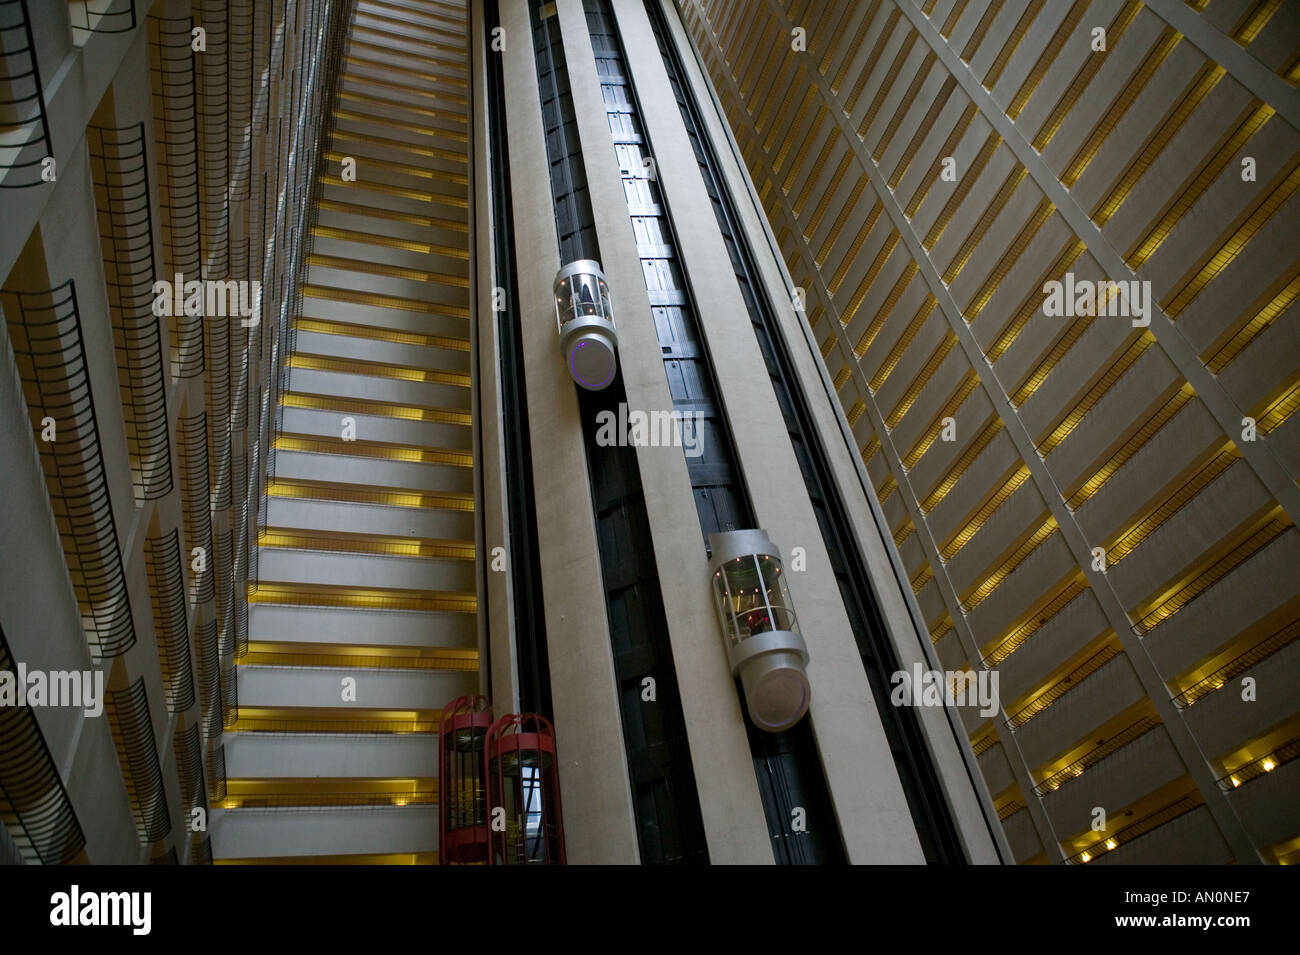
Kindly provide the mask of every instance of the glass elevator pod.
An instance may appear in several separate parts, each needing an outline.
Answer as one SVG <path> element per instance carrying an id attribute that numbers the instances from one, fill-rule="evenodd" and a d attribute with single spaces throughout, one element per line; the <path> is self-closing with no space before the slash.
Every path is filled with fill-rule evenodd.
<path id="1" fill-rule="evenodd" d="M 534 714 L 507 714 L 492 724 L 487 733 L 486 750 L 491 845 L 490 864 L 561 865 L 565 862 L 555 737 L 552 724 L 542 716 Z"/>
<path id="2" fill-rule="evenodd" d="M 601 390 L 609 385 L 617 370 L 616 349 L 618 343 L 608 286 L 598 263 L 592 260 L 580 260 L 564 265 L 557 274 L 554 284 L 556 316 L 561 348 L 571 376 L 576 383 L 587 390 Z"/>
<path id="3" fill-rule="evenodd" d="M 709 540 L 711 555 L 710 570 L 720 625 L 733 675 L 740 678 L 750 718 L 759 728 L 772 732 L 784 731 L 798 722 L 805 715 L 811 699 L 806 667 L 810 655 L 800 633 L 780 555 L 765 531 L 754 529 L 711 534 Z"/>
<path id="4" fill-rule="evenodd" d="M 443 710 L 439 724 L 439 778 L 441 787 L 439 857 L 440 864 L 483 864 L 487 863 L 489 842 L 486 785 L 484 773 L 485 740 L 493 719 L 486 698 L 463 696 L 449 703 Z"/>

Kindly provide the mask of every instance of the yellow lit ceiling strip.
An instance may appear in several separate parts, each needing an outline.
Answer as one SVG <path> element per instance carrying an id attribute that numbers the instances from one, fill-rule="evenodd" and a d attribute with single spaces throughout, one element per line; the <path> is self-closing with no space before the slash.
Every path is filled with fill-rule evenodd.
<path id="1" fill-rule="evenodd" d="M 974 31 L 963 48 L 960 55 L 961 60 L 968 64 L 979 48 L 992 25 L 995 18 L 1001 11 L 1004 0 L 990 0 Z"/>
<path id="2" fill-rule="evenodd" d="M 1243 47 L 1249 45 L 1253 42 L 1281 5 L 1281 0 L 1259 0 L 1252 9 L 1245 14 L 1231 33 L 1232 39 Z"/>
<path id="3" fill-rule="evenodd" d="M 1071 8 L 1036 61 L 1007 108 L 1006 115 L 1014 121 L 1019 117 L 1060 52 L 1069 36 L 1073 34 L 1093 0 L 1074 0 Z M 985 87 L 989 88 L 986 78 Z"/>
<path id="4" fill-rule="evenodd" d="M 1123 652 L 1113 643 L 1108 643 L 1082 663 L 1010 713 L 1007 722 L 1013 728 L 1021 727 L 1048 709 L 1082 681 L 1093 674 Z M 1113 639 L 1113 633 L 1108 635 L 1108 639 Z"/>
<path id="5" fill-rule="evenodd" d="M 844 100 L 843 111 L 851 115 L 856 109 L 857 103 L 877 63 L 881 62 L 884 50 L 893 35 L 902 15 L 900 7 L 894 6 L 886 20 L 875 44 L 866 61 L 868 68 L 861 69 L 853 87 L 849 94 Z M 846 54 L 850 60 L 854 57 L 853 51 Z"/>
<path id="6" fill-rule="evenodd" d="M 421 80 L 459 87 L 467 87 L 465 78 L 452 72 L 427 72 L 396 65 L 390 60 L 376 60 L 350 54 L 345 57 L 345 62 L 350 65 L 378 70 L 381 74 L 395 73 L 414 77 Z M 369 82 L 369 77 L 363 77 L 365 82 Z"/>
<path id="7" fill-rule="evenodd" d="M 919 268 L 911 259 L 877 311 L 870 324 L 854 346 L 854 354 L 860 361 L 871 346 L 895 306 L 907 289 L 911 281 L 918 274 Z"/>
<path id="8" fill-rule="evenodd" d="M 308 317 L 294 318 L 294 328 L 299 331 L 333 335 L 444 349 L 468 353 L 470 342 L 465 339 L 433 335 L 389 327 L 348 323 Z"/>
<path id="9" fill-rule="evenodd" d="M 1062 592 L 1055 597 L 1041 610 L 1030 615 L 1028 620 L 1014 629 L 999 641 L 996 647 L 985 659 L 987 664 L 994 666 L 1001 664 L 1043 627 L 1049 623 L 1063 609 L 1089 588 L 1085 579 L 1079 576 L 1068 584 Z"/>
<path id="10" fill-rule="evenodd" d="M 447 449 L 418 447 L 384 442 L 355 440 L 347 442 L 340 437 L 285 433 L 281 432 L 276 435 L 273 446 L 276 450 L 316 453 L 343 454 L 402 462 L 472 467 L 473 461 L 471 452 Z"/>
<path id="11" fill-rule="evenodd" d="M 1218 248 L 1205 264 L 1185 281 L 1180 288 L 1160 303 L 1171 321 L 1176 319 L 1204 289 L 1213 280 L 1234 261 L 1236 257 L 1264 226 L 1278 209 L 1292 197 L 1300 186 L 1300 155 L 1290 159 L 1288 174 L 1279 186 L 1257 202 L 1256 206 L 1247 218 Z"/>
<path id="12" fill-rule="evenodd" d="M 271 497 L 408 507 L 433 508 L 469 512 L 474 510 L 473 494 L 394 488 L 372 485 L 357 485 L 333 482 L 277 477 L 268 481 L 267 494 Z"/>
<path id="13" fill-rule="evenodd" d="M 468 277 L 460 275 L 451 275 L 434 271 L 408 268 L 388 264 L 315 253 L 308 255 L 308 264 L 324 268 L 329 268 L 345 271 L 354 271 L 397 278 L 429 284 L 437 284 L 460 288 L 469 288 Z"/>
<path id="14" fill-rule="evenodd" d="M 1279 508 L 1278 515 L 1192 580 L 1165 598 L 1136 622 L 1135 627 L 1139 633 L 1145 635 L 1182 609 L 1196 597 L 1211 587 L 1238 566 L 1260 551 L 1272 541 L 1292 526 L 1289 519 Z"/>
<path id="15" fill-rule="evenodd" d="M 934 577 L 933 570 L 927 562 L 912 577 L 910 581 L 910 585 L 914 595 L 919 593 Z"/>
<path id="16" fill-rule="evenodd" d="M 317 225 L 312 228 L 312 235 L 316 237 L 340 240 L 376 246 L 400 249 L 406 251 L 436 254 L 468 260 L 468 251 L 465 247 L 441 245 L 358 231 Z"/>
<path id="17" fill-rule="evenodd" d="M 965 171 L 922 243 L 927 252 L 931 250 L 943 234 L 957 210 L 980 176 L 1002 141 L 1000 136 L 995 132 L 989 134 L 969 168 Z"/>
<path id="18" fill-rule="evenodd" d="M 769 139 L 777 134 L 784 133 L 780 147 L 771 163 L 773 171 L 778 174 L 784 169 L 784 163 L 795 140 L 792 131 L 811 110 L 812 102 L 817 93 L 816 85 L 806 81 L 806 70 L 800 65 L 787 89 L 797 89 L 806 86 L 806 92 L 802 101 L 791 116 L 792 98 L 781 97 L 786 104 L 778 116 Z M 810 144 L 809 134 L 799 137 L 805 151 Z"/>
<path id="19" fill-rule="evenodd" d="M 937 56 L 933 51 L 929 51 L 916 71 L 912 80 L 889 121 L 872 153 L 873 160 L 878 164 L 888 149 L 902 122 L 914 104 L 921 88 L 928 78 Z M 932 111 L 937 116 L 937 108 L 943 104 L 941 99 L 932 106 Z"/>
<path id="20" fill-rule="evenodd" d="M 392 118 L 372 112 L 361 112 L 337 106 L 331 113 L 336 119 L 384 126 L 417 134 L 423 137 L 450 140 L 454 142 L 467 142 L 467 133 L 462 129 L 413 123 L 407 120 Z M 410 173 L 425 178 L 443 178 L 464 183 L 467 179 L 443 171 L 424 169 L 419 173 Z M 382 160 L 367 160 L 368 163 L 396 168 L 420 169 L 407 164 Z M 463 124 L 465 120 L 463 114 L 459 120 Z"/>
<path id="21" fill-rule="evenodd" d="M 876 95 L 857 128 L 858 138 L 865 138 L 896 81 L 899 73 L 919 38 L 919 34 L 908 25 L 907 34 L 888 70 L 880 82 Z"/>
<path id="22" fill-rule="evenodd" d="M 947 139 L 940 148 L 930 166 L 918 184 L 904 211 L 908 219 L 913 218 L 939 176 L 942 168 L 942 162 L 944 158 L 953 156 L 957 146 L 968 130 L 972 121 L 979 111 L 975 104 L 969 102 Z M 901 182 L 902 174 L 897 169 L 894 174 Z M 891 188 L 896 186 L 891 177 Z"/>
<path id="23" fill-rule="evenodd" d="M 466 307 L 419 301 L 395 296 L 356 291 L 312 284 L 303 286 L 303 294 L 307 297 L 379 308 L 386 308 L 423 313 L 441 314 L 449 316 L 468 319 L 470 313 Z"/>
<path id="24" fill-rule="evenodd" d="M 466 114 L 462 111 L 452 111 L 427 107 L 404 101 L 375 96 L 369 93 L 346 89 L 337 92 L 339 99 L 363 103 L 370 103 L 380 107 L 396 109 L 435 119 L 439 119 L 462 123 L 466 122 Z"/>
<path id="25" fill-rule="evenodd" d="M 821 222 L 852 163 L 852 155 L 851 151 L 846 151 L 833 174 L 818 203 L 805 223 L 800 223 L 801 232 L 806 240 L 810 240 L 812 235 L 816 232 Z M 865 188 L 865 180 L 861 179 L 855 186 L 855 190 L 860 196 L 861 190 Z M 750 169 L 755 165 L 751 161 Z"/>
<path id="26" fill-rule="evenodd" d="M 367 218 L 381 218 L 429 228 L 436 228 L 462 232 L 468 232 L 468 223 L 459 220 L 408 213 L 328 199 L 319 199 L 316 206 L 321 210 Z"/>
<path id="27" fill-rule="evenodd" d="M 860 397 L 849 410 L 846 414 L 846 418 L 851 428 L 855 425 L 865 411 L 866 406 L 864 401 Z"/>
<path id="28" fill-rule="evenodd" d="M 851 377 L 852 371 L 848 365 L 844 364 L 834 378 L 832 382 L 837 393 L 841 390 Z"/>
<path id="29" fill-rule="evenodd" d="M 1252 668 L 1264 659 L 1300 638 L 1300 619 L 1295 619 L 1237 656 L 1227 664 L 1207 674 L 1204 667 L 1199 667 L 1175 683 L 1183 702 L 1182 706 L 1190 706 Z"/>
<path id="30" fill-rule="evenodd" d="M 1224 69 L 1212 63 L 1206 63 L 1202 68 L 1189 93 L 1176 102 L 1174 107 L 1156 129 L 1141 151 L 1130 161 L 1119 181 L 1110 192 L 1102 197 L 1094 208 L 1091 217 L 1099 227 L 1106 225 L 1126 200 L 1138 182 L 1160 155 L 1176 133 L 1183 128 L 1204 99 L 1211 93 L 1226 74 Z M 1214 179 L 1227 161 L 1241 146 L 1243 139 L 1226 155 L 1219 151 L 1218 156 L 1223 163 L 1216 162 L 1216 155 L 1212 152 L 1198 176 L 1194 177 L 1189 189 L 1195 195 L 1188 204 L 1189 208 Z M 1174 210 L 1172 209 L 1147 235 L 1160 231 L 1161 225 L 1167 222 L 1160 240 L 1171 230 L 1174 220 L 1168 221 Z M 1144 263 L 1154 249 L 1154 245 L 1140 261 Z M 1139 263 L 1129 262 L 1129 266 L 1136 269 Z M 1229 143 L 1236 141 L 1236 137 L 1230 137 Z M 1144 240 L 1140 238 L 1137 245 L 1142 245 Z M 1248 106 L 1247 117 L 1252 108 Z"/>
<path id="31" fill-rule="evenodd" d="M 975 535 L 1010 496 L 1030 479 L 1031 474 L 1027 467 L 1021 464 L 1002 484 L 962 527 L 940 548 L 940 556 L 946 561 L 951 560 Z"/>
<path id="32" fill-rule="evenodd" d="M 944 336 L 921 369 L 885 419 L 886 426 L 892 431 L 908 412 L 929 380 L 945 360 L 956 343 L 956 336 L 950 331 L 945 331 Z"/>
<path id="33" fill-rule="evenodd" d="M 286 407 L 391 417 L 406 420 L 426 421 L 463 426 L 472 425 L 472 416 L 469 412 L 352 398 L 333 395 L 323 395 L 293 392 L 282 394 L 280 403 Z"/>
<path id="34" fill-rule="evenodd" d="M 373 145 L 382 149 L 447 161 L 463 165 L 467 163 L 467 153 L 463 150 L 444 149 L 439 147 L 425 146 L 400 140 L 377 136 L 371 133 L 356 133 L 335 128 L 331 135 L 331 139 Z"/>
<path id="35" fill-rule="evenodd" d="M 1132 255 L 1129 263 L 1134 269 L 1146 261 L 1182 217 L 1200 197 L 1227 164 L 1274 114 L 1272 107 L 1255 101 L 1253 107 L 1225 146 L 1220 150 L 1213 163 L 1207 166 L 1189 189 L 1185 191 L 1176 204 Z"/>
<path id="36" fill-rule="evenodd" d="M 820 350 L 824 361 L 828 359 L 830 354 L 838 343 L 839 337 L 832 331 L 827 337 Z"/>
<path id="37" fill-rule="evenodd" d="M 873 393 L 878 392 L 890 376 L 905 352 L 930 316 L 938 303 L 932 293 L 927 296 L 895 344 L 870 380 L 869 385 Z"/>
<path id="38" fill-rule="evenodd" d="M 1009 247 L 1001 255 L 997 263 L 982 285 L 973 295 L 963 312 L 963 317 L 967 324 L 973 324 L 997 290 L 1002 280 L 1019 259 L 1024 251 L 1053 213 L 1055 206 L 1048 199 L 1043 198 Z"/>
<path id="39" fill-rule="evenodd" d="M 826 284 L 829 292 L 833 295 L 838 291 L 850 267 L 855 263 L 859 252 L 868 237 L 874 229 L 883 211 L 883 205 L 873 196 L 873 203 L 852 243 L 846 251 L 838 268 Z M 859 177 L 816 255 L 819 266 L 825 263 L 851 213 L 856 209 L 859 200 L 865 190 L 867 183 L 866 177 Z"/>
<path id="40" fill-rule="evenodd" d="M 1040 312 L 1043 303 L 1042 288 L 1049 281 L 1062 281 L 1065 274 L 1087 248 L 1083 242 L 1071 237 L 1049 267 L 1031 287 L 1010 320 L 987 349 L 985 353 L 990 363 L 995 363 L 1006 353 L 1030 319 Z"/>
<path id="41" fill-rule="evenodd" d="M 1099 492 L 1111 478 L 1175 416 L 1189 403 L 1195 393 L 1191 385 L 1184 383 L 1171 399 L 1162 403 L 1155 413 L 1090 477 L 1068 498 L 1067 503 L 1072 510 L 1076 510 Z"/>
<path id="42" fill-rule="evenodd" d="M 297 353 L 288 356 L 287 363 L 290 368 L 367 375 L 409 381 L 429 382 L 469 388 L 471 377 L 467 374 L 364 361 L 359 359 L 345 359 L 326 356 Z"/>
<path id="43" fill-rule="evenodd" d="M 940 29 L 941 36 L 946 40 L 948 40 L 964 12 L 968 4 L 969 0 L 958 0 L 950 12 Z"/>
<path id="44" fill-rule="evenodd" d="M 919 504 L 923 512 L 928 514 L 942 501 L 970 466 L 1005 427 L 1001 417 L 996 417 L 986 425 L 935 485 L 921 500 Z"/>
<path id="45" fill-rule="evenodd" d="M 889 189 L 893 190 L 897 188 L 924 140 L 929 134 L 956 87 L 957 83 L 955 76 L 949 75 L 936 95 L 929 109 L 913 134 L 888 180 Z M 940 162 L 945 154 L 941 153 L 938 158 Z"/>
<path id="46" fill-rule="evenodd" d="M 1043 0 L 1029 0 L 1029 2 L 984 78 L 981 85 L 987 90 L 992 90 L 1022 42 L 1031 26 L 1043 7 Z"/>
<path id="47" fill-rule="evenodd" d="M 878 501 L 882 504 L 897 490 L 897 480 L 891 473 L 888 478 L 883 482 L 877 492 Z"/>
<path id="48" fill-rule="evenodd" d="M 825 75 L 839 50 L 843 49 L 845 53 L 840 57 L 840 64 L 831 83 L 831 88 L 834 94 L 838 95 L 848 69 L 854 59 L 856 53 L 862 46 L 870 26 L 878 11 L 881 0 L 871 0 L 855 35 L 851 38 L 839 31 L 832 34 L 825 53 L 819 64 L 819 72 Z M 843 43 L 848 38 L 848 44 Z"/>
<path id="49" fill-rule="evenodd" d="M 406 610 L 434 612 L 476 613 L 478 599 L 474 593 L 445 592 L 388 588 L 342 586 L 317 584 L 270 582 L 263 581 L 249 586 L 248 599 L 250 603 L 264 604 L 387 610 Z"/>
<path id="50" fill-rule="evenodd" d="M 1013 195 L 1027 177 L 1027 168 L 1017 164 L 1004 181 L 988 206 L 968 234 L 944 271 L 942 278 L 946 284 L 951 284 L 965 267 L 977 246 L 984 238 Z M 1044 219 L 1054 207 L 1048 200 L 1043 199 L 1031 219 Z"/>
<path id="51" fill-rule="evenodd" d="M 282 666 L 400 670 L 419 670 L 461 672 L 478 671 L 479 665 L 477 651 L 463 651 L 453 650 L 439 651 L 437 655 L 420 656 L 408 654 L 378 654 L 359 652 L 340 653 L 336 652 L 310 652 L 291 646 L 286 650 L 254 649 L 251 643 L 248 652 L 237 658 L 236 663 L 242 666 Z"/>
<path id="52" fill-rule="evenodd" d="M 439 709 L 389 709 L 351 706 L 345 707 L 251 706 L 241 704 L 239 708 L 240 730 L 303 732 L 336 732 L 341 733 L 379 731 L 384 732 L 436 732 L 441 714 Z"/>
<path id="53" fill-rule="evenodd" d="M 357 75 L 358 80 L 365 83 L 367 87 L 377 87 L 408 95 L 424 98 L 428 101 L 448 102 L 467 107 L 467 98 L 462 94 L 457 94 L 439 90 L 432 90 L 419 86 L 389 81 L 370 73 Z M 383 65 L 373 61 L 357 60 L 348 57 L 346 61 L 355 66 L 364 67 L 383 72 Z"/>
<path id="54" fill-rule="evenodd" d="M 1122 88 L 1119 95 L 1079 148 L 1061 176 L 1060 181 L 1068 188 L 1073 188 L 1111 133 L 1183 37 L 1170 27 L 1166 27 L 1151 53 L 1143 60 L 1138 70 Z"/>
<path id="55" fill-rule="evenodd" d="M 456 31 L 442 28 L 434 25 L 436 21 L 421 19 L 408 19 L 394 16 L 377 10 L 372 6 L 357 11 L 358 15 L 372 21 L 382 21 L 386 26 L 376 27 L 358 25 L 355 29 L 366 30 L 386 37 L 391 36 L 414 39 L 413 32 L 417 31 L 422 34 L 430 36 L 441 36 L 454 41 L 464 42 L 464 36 Z M 410 16 L 415 16 L 417 11 L 402 11 Z"/>
<path id="56" fill-rule="evenodd" d="M 1075 76 L 1065 89 L 1032 141 L 1033 148 L 1041 154 L 1054 138 L 1075 105 L 1110 54 L 1103 56 L 1088 56 Z M 1114 49 L 1143 6 L 1141 0 L 1126 0 L 1125 4 L 1106 28 L 1107 43 L 1110 50 Z"/>
<path id="57" fill-rule="evenodd" d="M 944 419 L 955 415 L 979 383 L 978 374 L 972 370 L 966 374 L 951 397 L 935 414 L 930 423 L 914 445 L 902 459 L 903 466 L 909 470 L 913 469 L 937 439 L 942 431 Z"/>
<path id="58" fill-rule="evenodd" d="M 1265 434 L 1269 434 L 1287 420 L 1300 406 L 1300 381 L 1289 387 L 1278 397 L 1269 403 L 1266 409 L 1258 415 L 1258 432 Z"/>
<path id="59" fill-rule="evenodd" d="M 259 528 L 257 540 L 258 546 L 392 556 L 468 560 L 475 558 L 475 544 L 471 541 L 462 541 L 365 533 L 279 527 Z"/>
<path id="60" fill-rule="evenodd" d="M 953 629 L 953 624 L 949 615 L 944 614 L 942 618 L 930 631 L 930 636 L 932 644 L 936 644 Z"/>
<path id="61" fill-rule="evenodd" d="M 1228 469 L 1240 456 L 1235 447 L 1229 445 L 1209 459 L 1195 474 L 1151 512 L 1140 518 L 1130 527 L 1124 529 L 1115 535 L 1112 543 L 1105 548 L 1107 563 L 1113 566 L 1127 557 L 1174 515 Z"/>
<path id="62" fill-rule="evenodd" d="M 1036 549 L 1058 530 L 1058 526 L 1055 517 L 1050 516 L 981 583 L 970 592 L 960 603 L 965 613 L 970 613 L 992 593 Z"/>
<path id="63" fill-rule="evenodd" d="M 1217 375 L 1229 364 L 1300 297 L 1300 258 L 1291 265 L 1289 281 L 1284 277 L 1285 286 L 1257 309 L 1254 305 L 1229 328 L 1239 326 L 1223 344 L 1207 350 L 1204 360 L 1207 368 Z"/>
<path id="64" fill-rule="evenodd" d="M 802 135 L 802 145 L 790 164 L 782 184 L 782 191 L 788 194 L 797 175 L 803 170 L 807 155 L 820 133 L 828 115 L 828 111 L 824 104 L 819 103 L 815 117 L 806 134 Z M 816 174 L 820 171 L 820 166 L 814 165 L 812 174 L 808 178 L 810 182 L 816 179 Z M 788 146 L 791 138 L 787 137 L 783 150 Z M 832 140 L 828 138 L 827 143 L 828 147 Z M 796 217 L 798 212 L 796 208 Z"/>
<path id="65" fill-rule="evenodd" d="M 361 25 L 353 25 L 349 35 L 349 49 L 376 51 L 386 56 L 395 56 L 430 64 L 438 68 L 445 67 L 455 70 L 459 69 L 456 59 L 426 56 L 392 45 L 396 41 L 408 41 L 412 39 L 409 35 L 395 30 L 391 32 Z M 421 48 L 433 51 L 442 51 L 463 57 L 465 52 L 463 45 L 456 45 L 422 38 L 418 41 Z"/>
<path id="66" fill-rule="evenodd" d="M 828 130 L 823 147 L 813 162 L 810 170 L 805 178 L 805 182 L 791 205 L 796 220 L 802 220 L 804 208 L 820 176 L 821 172 L 826 166 L 835 147 L 841 142 L 842 136 L 837 126 L 833 126 Z M 824 111 L 825 107 L 821 105 L 820 109 Z"/>
<path id="67" fill-rule="evenodd" d="M 846 327 L 852 321 L 865 297 L 899 244 L 900 236 L 895 230 L 886 241 L 852 296 L 841 311 L 840 323 Z"/>
<path id="68" fill-rule="evenodd" d="M 396 186 L 363 177 L 356 182 L 347 182 L 337 175 L 325 174 L 320 177 L 322 186 L 331 187 L 345 187 L 379 193 L 418 202 L 453 207 L 464 207 L 466 200 L 462 197 L 455 197 L 445 194 Z M 457 176 L 447 176 L 446 181 L 456 182 Z"/>
<path id="69" fill-rule="evenodd" d="M 1147 332 L 1142 332 L 1096 383 L 1074 406 L 1066 416 L 1042 441 L 1038 446 L 1039 453 L 1045 457 L 1058 447 L 1067 438 L 1105 394 L 1154 343 L 1154 338 Z"/>

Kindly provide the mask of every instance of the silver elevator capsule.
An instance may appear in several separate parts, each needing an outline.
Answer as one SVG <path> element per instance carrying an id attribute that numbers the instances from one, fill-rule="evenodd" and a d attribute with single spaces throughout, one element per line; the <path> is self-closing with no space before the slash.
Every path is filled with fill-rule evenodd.
<path id="1" fill-rule="evenodd" d="M 598 262 L 591 260 L 578 260 L 563 266 L 557 274 L 554 283 L 556 317 L 561 348 L 571 376 L 576 383 L 587 390 L 601 390 L 610 384 L 617 370 L 616 352 L 618 341 L 607 282 Z"/>
<path id="2" fill-rule="evenodd" d="M 754 529 L 711 534 L 709 538 L 711 553 L 710 571 L 720 626 L 733 675 L 740 678 L 750 719 L 760 728 L 773 733 L 788 729 L 804 717 L 810 703 L 810 688 L 806 670 L 809 654 L 796 619 L 780 553 L 764 530 Z"/>

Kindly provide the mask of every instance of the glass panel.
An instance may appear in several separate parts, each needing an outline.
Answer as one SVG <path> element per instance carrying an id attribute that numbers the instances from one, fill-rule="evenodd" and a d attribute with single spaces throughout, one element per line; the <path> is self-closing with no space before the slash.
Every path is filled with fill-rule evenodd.
<path id="1" fill-rule="evenodd" d="M 567 278 L 560 283 L 557 293 L 557 317 L 561 327 L 573 317 L 573 297 L 571 280 Z"/>
<path id="2" fill-rule="evenodd" d="M 720 571 L 715 573 L 714 582 L 715 604 L 724 638 L 730 646 L 739 642 L 740 637 L 728 586 L 728 578 Z"/>
<path id="3" fill-rule="evenodd" d="M 723 629 L 728 640 L 734 642 L 774 630 L 799 632 L 779 559 L 769 555 L 739 557 L 724 566 L 721 580 L 715 579 L 715 585 L 720 591 L 720 613 L 724 618 Z M 730 617 L 730 627 L 725 619 Z"/>
<path id="4" fill-rule="evenodd" d="M 594 275 L 589 274 L 583 274 L 575 277 L 577 301 L 575 305 L 579 307 L 581 315 L 596 315 L 600 299 Z"/>

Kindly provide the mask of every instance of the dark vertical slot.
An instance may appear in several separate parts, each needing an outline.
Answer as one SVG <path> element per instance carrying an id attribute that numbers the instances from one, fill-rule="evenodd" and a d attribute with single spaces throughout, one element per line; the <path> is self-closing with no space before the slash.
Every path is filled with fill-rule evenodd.
<path id="1" fill-rule="evenodd" d="M 616 414 L 626 399 L 621 373 L 600 392 L 578 391 L 610 633 L 642 863 L 708 863 L 708 854 L 644 498 L 634 447 L 600 446 L 595 440 L 597 414 L 605 410 Z M 540 2 L 531 3 L 537 69 L 561 260 L 600 259 L 558 24 L 554 17 L 540 18 Z M 642 701 L 643 680 L 654 679 L 656 701 Z"/>
<path id="2" fill-rule="evenodd" d="M 513 215 L 505 118 L 504 81 L 500 56 L 487 47 L 487 96 L 489 159 L 493 204 L 492 230 L 496 268 L 495 283 L 505 291 L 506 308 L 498 313 L 497 322 L 501 353 L 501 401 L 509 548 L 509 569 L 516 621 L 518 678 L 521 710 L 553 718 L 540 564 L 537 548 L 536 508 L 532 477 L 531 448 L 513 241 Z M 499 24 L 498 0 L 488 0 L 484 8 L 488 37 Z"/>
<path id="3" fill-rule="evenodd" d="M 703 535 L 756 526 L 756 519 L 740 467 L 707 346 L 701 334 L 694 301 L 675 254 L 677 245 L 671 219 L 656 178 L 646 174 L 652 152 L 640 122 L 635 91 L 627 71 L 617 30 L 608 0 L 585 0 L 584 7 L 611 131 L 623 176 L 624 185 L 674 408 L 684 416 L 699 415 L 696 437 L 703 454 L 685 456 Z M 746 728 L 775 857 L 781 864 L 828 864 L 846 861 L 809 717 L 783 734 L 756 730 L 746 714 Z M 796 809 L 805 811 L 796 832 Z"/>
<path id="4" fill-rule="evenodd" d="M 762 291 L 751 247 L 747 245 L 731 194 L 723 187 L 719 163 L 712 143 L 703 135 L 698 104 L 684 82 L 682 67 L 657 0 L 645 0 L 645 6 L 681 113 L 763 355 L 818 522 L 926 859 L 933 863 L 964 863 L 966 858 L 918 719 L 912 709 L 891 706 L 888 675 L 900 667 L 870 584 L 865 562 L 856 544 L 845 503 L 839 493 L 806 396 L 798 382 L 798 376 L 772 304 Z"/>

